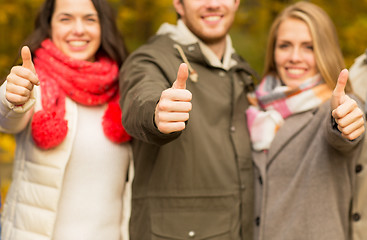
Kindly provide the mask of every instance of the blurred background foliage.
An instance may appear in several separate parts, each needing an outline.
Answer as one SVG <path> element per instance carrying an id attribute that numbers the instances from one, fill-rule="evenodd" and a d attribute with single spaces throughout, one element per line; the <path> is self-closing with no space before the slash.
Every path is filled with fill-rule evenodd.
<path id="1" fill-rule="evenodd" d="M 267 33 L 270 25 L 276 14 L 288 4 L 297 1 L 283 0 L 242 0 L 231 33 L 234 45 L 238 52 L 260 73 L 262 72 L 265 50 Z M 133 51 L 154 34 L 162 22 L 176 23 L 176 15 L 172 5 L 172 0 L 109 0 L 116 11 L 118 22 L 118 26 L 125 38 L 129 51 Z M 26 36 L 31 33 L 37 11 L 43 0 L 0 0 L 0 79 L 4 79 L 15 62 L 21 45 Z M 356 57 L 363 53 L 367 47 L 367 0 L 317 0 L 312 2 L 324 8 L 336 25 L 340 40 L 340 44 L 345 58 L 346 66 L 350 67 Z M 6 192 L 10 181 L 10 172 L 15 146 L 14 136 L 0 133 L 0 172 L 2 180 L 2 196 Z"/>

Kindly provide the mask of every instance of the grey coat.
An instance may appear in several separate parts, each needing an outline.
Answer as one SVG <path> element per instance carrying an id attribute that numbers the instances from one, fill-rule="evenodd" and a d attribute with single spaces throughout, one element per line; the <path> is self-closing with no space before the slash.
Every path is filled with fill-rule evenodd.
<path id="1" fill-rule="evenodd" d="M 352 225 L 352 240 L 363 240 L 367 239 L 367 138 L 365 138 L 362 152 L 357 162 L 355 167 L 356 177 L 356 184 L 354 193 L 353 198 L 352 219 L 351 217 Z M 351 82 L 356 95 L 360 97 L 365 103 L 367 99 L 367 52 L 355 59 L 355 62 L 350 69 L 349 76 Z M 366 115 L 367 113 L 366 105 L 364 111 Z"/>
<path id="2" fill-rule="evenodd" d="M 345 240 L 350 238 L 350 213 L 354 180 L 354 165 L 361 151 L 363 135 L 352 142 L 343 138 L 332 123 L 329 100 L 318 108 L 310 111 L 294 115 L 286 119 L 284 124 L 277 133 L 268 153 L 253 152 L 254 159 L 257 169 L 255 187 L 257 194 L 257 221 L 258 225 L 255 230 L 260 240 Z"/>

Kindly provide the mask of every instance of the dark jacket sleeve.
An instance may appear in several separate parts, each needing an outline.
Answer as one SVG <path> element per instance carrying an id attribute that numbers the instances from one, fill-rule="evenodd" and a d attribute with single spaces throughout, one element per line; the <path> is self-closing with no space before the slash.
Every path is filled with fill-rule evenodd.
<path id="1" fill-rule="evenodd" d="M 134 138 L 151 144 L 162 145 L 175 139 L 179 136 L 181 132 L 177 132 L 169 134 L 162 134 L 157 128 L 154 123 L 154 116 L 156 105 L 163 90 L 170 88 L 175 79 L 179 63 L 176 64 L 165 57 L 164 52 L 161 52 L 157 49 L 146 47 L 142 47 L 132 54 L 123 65 L 120 74 L 120 103 L 123 113 L 122 118 L 122 122 L 127 132 Z"/>

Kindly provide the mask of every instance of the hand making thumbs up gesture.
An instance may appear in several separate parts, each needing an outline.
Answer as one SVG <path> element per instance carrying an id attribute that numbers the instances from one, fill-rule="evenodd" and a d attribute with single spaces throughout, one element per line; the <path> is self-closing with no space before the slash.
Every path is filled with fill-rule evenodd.
<path id="1" fill-rule="evenodd" d="M 14 66 L 11 70 L 10 74 L 7 76 L 6 95 L 6 99 L 11 103 L 15 105 L 21 105 L 26 103 L 29 99 L 34 85 L 39 85 L 39 81 L 33 64 L 30 49 L 25 46 L 21 50 L 21 55 L 23 63 L 22 66 Z"/>
<path id="2" fill-rule="evenodd" d="M 185 128 L 185 123 L 189 118 L 189 113 L 192 109 L 191 98 L 192 100 L 192 95 L 190 91 L 186 89 L 186 81 L 188 77 L 188 68 L 186 64 L 182 63 L 179 68 L 176 80 L 173 84 L 172 87 L 163 91 L 160 98 L 155 110 L 155 123 L 159 131 L 167 134 L 172 132 L 181 131 Z"/>
<path id="3" fill-rule="evenodd" d="M 355 100 L 351 99 L 348 95 L 345 94 L 345 87 L 348 80 L 348 70 L 343 69 L 340 74 L 335 88 L 332 95 L 331 104 L 332 115 L 338 125 L 338 128 L 341 132 L 344 137 L 350 140 L 356 139 L 359 136 L 365 131 L 364 125 L 363 112 L 358 106 Z"/>

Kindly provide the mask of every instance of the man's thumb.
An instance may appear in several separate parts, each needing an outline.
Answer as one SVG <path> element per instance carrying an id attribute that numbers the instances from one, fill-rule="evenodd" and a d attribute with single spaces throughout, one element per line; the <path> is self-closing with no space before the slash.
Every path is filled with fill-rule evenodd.
<path id="1" fill-rule="evenodd" d="M 189 73 L 188 72 L 188 68 L 186 64 L 185 63 L 181 63 L 178 70 L 176 81 L 173 83 L 172 88 L 177 89 L 186 89 L 186 81 L 188 77 Z"/>
<path id="2" fill-rule="evenodd" d="M 21 55 L 23 63 L 22 66 L 30 70 L 34 73 L 36 74 L 36 73 L 33 62 L 32 63 L 32 58 L 30 49 L 26 46 L 24 46 L 21 50 Z"/>

